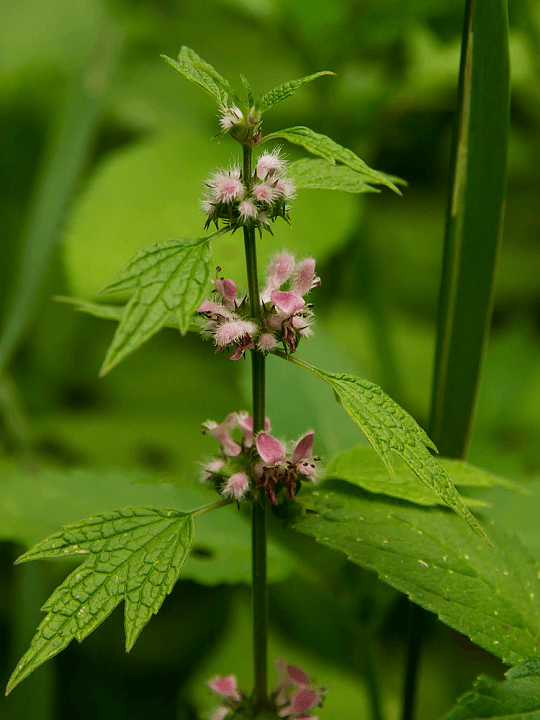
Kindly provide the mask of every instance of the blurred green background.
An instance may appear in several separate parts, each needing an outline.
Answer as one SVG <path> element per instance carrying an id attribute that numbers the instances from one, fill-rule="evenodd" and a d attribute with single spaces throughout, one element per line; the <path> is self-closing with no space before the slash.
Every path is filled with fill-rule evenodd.
<path id="1" fill-rule="evenodd" d="M 429 407 L 453 109 L 455 105 L 463 7 L 449 0 L 144 0 L 8 0 L 0 5 L 1 244 L 0 272 L 0 679 L 4 681 L 32 636 L 46 595 L 72 566 L 65 564 L 12 568 L 12 562 L 25 545 L 88 513 L 137 502 L 191 507 L 209 493 L 192 485 L 199 460 L 217 449 L 200 432 L 200 423 L 249 406 L 248 362 L 229 363 L 197 338 L 166 329 L 102 380 L 96 376 L 115 327 L 51 300 L 57 294 L 96 300 L 98 291 L 141 246 L 175 237 L 201 235 L 204 219 L 196 203 L 208 172 L 234 159 L 237 148 L 227 137 L 219 144 L 213 102 L 159 59 L 160 52 L 175 57 L 182 44 L 191 46 L 237 86 L 241 71 L 259 94 L 286 80 L 327 68 L 338 75 L 312 84 L 265 116 L 265 132 L 303 123 L 353 149 L 373 167 L 403 177 L 410 183 L 402 199 L 389 193 L 361 196 L 303 190 L 292 214 L 292 228 L 280 227 L 260 243 L 261 262 L 283 248 L 316 256 L 323 286 L 312 294 L 318 320 L 315 337 L 301 347 L 299 356 L 329 370 L 349 370 L 375 381 L 425 425 Z M 1 720 L 63 720 L 68 718 L 193 719 L 213 705 L 203 681 L 215 674 L 237 673 L 245 686 L 250 684 L 249 547 L 245 520 L 230 508 L 203 530 L 194 562 L 128 657 L 124 653 L 120 610 L 81 646 L 71 647 L 0 703 Z M 492 328 L 470 455 L 472 463 L 540 488 L 540 0 L 510 1 L 513 100 L 508 201 Z M 304 666 L 331 691 L 321 718 L 373 718 L 368 689 L 377 684 L 385 719 L 399 716 L 407 602 L 368 573 L 344 564 L 340 557 L 320 548 L 309 566 L 297 559 L 315 552 L 308 540 L 283 538 L 276 527 L 271 556 L 271 654 Z M 296 369 L 270 357 L 268 410 L 276 435 L 290 438 L 314 426 L 318 452 L 327 459 L 362 441 L 359 432 L 315 378 L 298 376 Z M 440 717 L 480 670 L 501 677 L 500 664 L 433 619 L 429 623 L 421 675 L 419 720 Z M 540 553 L 539 502 L 489 491 L 490 512 Z M 215 258 L 225 274 L 244 284 L 242 241 L 237 235 L 221 240 Z M 132 485 L 133 481 L 156 478 L 168 484 Z"/>

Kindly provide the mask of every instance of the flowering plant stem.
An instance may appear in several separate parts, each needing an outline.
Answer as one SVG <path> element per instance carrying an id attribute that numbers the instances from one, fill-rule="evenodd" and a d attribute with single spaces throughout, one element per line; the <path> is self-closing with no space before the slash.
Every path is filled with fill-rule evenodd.
<path id="1" fill-rule="evenodd" d="M 252 581 L 254 680 L 253 709 L 254 717 L 268 705 L 267 680 L 267 628 L 268 606 L 266 542 L 266 507 L 265 495 L 261 492 L 258 499 L 254 503 L 252 513 Z M 254 435 L 265 429 L 265 355 L 255 349 L 251 351 L 252 365 L 252 383 L 253 429 Z M 252 224 L 244 227 L 244 238 L 250 309 L 250 313 L 253 319 L 260 320 L 261 311 L 256 252 L 255 229 Z M 243 145 L 242 181 L 248 192 L 252 183 L 252 148 L 248 145 Z"/>

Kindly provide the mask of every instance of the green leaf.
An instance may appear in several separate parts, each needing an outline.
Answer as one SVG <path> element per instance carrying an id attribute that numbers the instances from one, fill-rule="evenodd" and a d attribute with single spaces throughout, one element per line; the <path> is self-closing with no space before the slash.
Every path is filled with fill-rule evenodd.
<path id="1" fill-rule="evenodd" d="M 443 508 L 426 508 L 370 494 L 347 483 L 326 481 L 320 488 L 302 491 L 298 500 L 311 512 L 293 521 L 293 529 L 313 537 L 321 544 L 345 553 L 350 560 L 366 568 L 376 571 L 382 580 L 410 597 L 413 602 L 434 613 L 446 624 L 469 637 L 480 646 L 509 663 L 528 657 L 540 657 L 540 565 L 536 564 L 520 541 L 507 535 L 500 527 L 492 524 L 489 529 L 495 548 L 490 547 L 470 533 L 458 517 Z"/>
<path id="2" fill-rule="evenodd" d="M 504 720 L 538 720 L 540 716 L 540 661 L 534 659 L 509 670 L 506 674 L 506 679 L 502 682 L 498 682 L 486 676 L 480 676 L 476 681 L 471 691 L 459 698 L 457 705 L 445 716 L 444 720 L 474 720 L 482 718 Z"/>
<path id="3" fill-rule="evenodd" d="M 161 55 L 170 65 L 185 77 L 196 84 L 212 96 L 221 107 L 227 107 L 229 98 L 241 107 L 244 105 L 228 81 L 224 78 L 208 63 L 201 58 L 191 49 L 182 45 L 177 60 Z"/>
<path id="4" fill-rule="evenodd" d="M 17 562 L 48 558 L 60 558 L 78 555 L 91 555 L 53 593 L 42 608 L 49 613 L 41 623 L 29 649 L 17 666 L 8 683 L 7 693 L 44 662 L 60 652 L 75 638 L 80 642 L 102 623 L 121 601 L 125 600 L 125 617 L 126 651 L 130 650 L 138 636 L 151 617 L 158 612 L 165 598 L 171 591 L 187 558 L 193 542 L 193 521 L 190 514 L 175 510 L 156 508 L 123 508 L 96 515 L 66 526 L 62 530 L 39 543 L 19 558 Z"/>
<path id="5" fill-rule="evenodd" d="M 353 170 L 349 167 L 342 165 L 330 165 L 326 160 L 303 159 L 291 163 L 287 169 L 287 173 L 294 181 L 298 189 L 310 189 L 333 190 L 354 193 L 380 192 L 379 188 L 373 187 L 373 183 L 377 182 L 370 176 Z M 392 181 L 404 183 L 398 178 L 391 177 Z"/>
<path id="6" fill-rule="evenodd" d="M 380 493 L 423 505 L 431 506 L 445 502 L 431 490 L 419 485 L 413 473 L 401 459 L 394 460 L 395 465 L 393 477 L 389 477 L 388 473 L 372 448 L 364 445 L 359 445 L 353 449 L 342 453 L 335 457 L 326 469 L 326 477 L 344 480 L 374 493 Z M 463 462 L 441 458 L 437 460 L 442 468 L 447 471 L 455 485 L 473 487 L 484 487 L 499 486 L 524 492 L 519 486 L 492 474 Z M 477 507 L 487 505 L 483 501 L 470 498 L 462 498 L 468 507 Z"/>
<path id="7" fill-rule="evenodd" d="M 466 4 L 464 37 L 452 156 L 452 184 L 447 214 L 446 236 L 441 290 L 440 313 L 431 422 L 432 433 L 442 452 L 453 457 L 465 457 L 468 449 L 479 382 L 490 325 L 495 278 L 504 218 L 509 127 L 510 87 L 508 8 L 505 0 L 477 4 L 470 0 Z"/>
<path id="8" fill-rule="evenodd" d="M 260 112 L 264 112 L 292 95 L 300 88 L 304 85 L 313 81 L 325 75 L 335 75 L 335 73 L 330 71 L 323 71 L 301 78 L 289 81 L 282 84 L 261 96 L 256 103 L 256 107 Z"/>
<path id="9" fill-rule="evenodd" d="M 303 147 L 311 153 L 322 158 L 332 165 L 339 162 L 380 184 L 385 185 L 400 195 L 402 194 L 390 176 L 372 169 L 352 151 L 343 147 L 328 137 L 303 126 L 297 126 L 273 133 L 263 138 L 262 142 L 275 139 L 282 138 L 293 144 Z"/>
<path id="10" fill-rule="evenodd" d="M 125 313 L 126 305 L 107 305 L 99 303 L 95 303 L 82 299 L 63 296 L 54 296 L 55 301 L 72 305 L 76 311 L 82 312 L 100 318 L 121 321 Z M 197 322 L 197 318 L 193 318 L 188 328 L 188 331 L 196 332 L 200 332 L 202 327 L 202 323 Z M 173 314 L 171 314 L 162 327 L 167 327 L 177 329 L 179 324 L 175 321 Z"/>
<path id="11" fill-rule="evenodd" d="M 118 276 L 105 287 L 101 292 L 117 292 L 134 289 L 108 351 L 100 373 L 103 376 L 122 360 L 161 329 L 172 314 L 176 320 L 182 334 L 188 332 L 190 319 L 203 298 L 210 278 L 211 256 L 210 241 L 215 235 L 203 238 L 171 240 L 141 249 Z"/>
<path id="12" fill-rule="evenodd" d="M 252 106 L 254 102 L 254 98 L 252 90 L 250 85 L 248 81 L 243 74 L 239 74 L 243 85 L 246 92 L 247 97 L 249 106 L 251 107 Z"/>
<path id="13" fill-rule="evenodd" d="M 199 507 L 219 499 L 214 490 L 193 481 L 152 476 L 135 471 L 107 470 L 90 468 L 66 470 L 45 468 L 37 472 L 24 471 L 13 463 L 2 462 L 0 466 L 0 540 L 20 543 L 27 548 L 75 518 L 98 514 L 107 509 L 124 506 L 177 507 Z M 233 506 L 214 513 L 198 515 L 196 540 L 193 550 L 182 572 L 183 577 L 205 585 L 251 583 L 250 523 Z M 295 558 L 288 549 L 279 545 L 270 538 L 268 544 L 269 582 L 280 582 L 287 578 L 297 566 Z M 146 436 L 142 426 L 140 431 L 133 436 L 132 443 L 140 443 Z M 102 432 L 104 439 L 114 437 L 115 428 L 107 426 Z M 163 432 L 156 419 L 151 417 L 149 421 L 158 425 L 158 432 Z M 140 483 L 141 479 L 154 479 L 153 483 Z M 183 432 L 181 423 L 177 435 Z"/>
<path id="14" fill-rule="evenodd" d="M 442 499 L 444 503 L 462 517 L 477 534 L 489 543 L 488 537 L 462 501 L 447 472 L 430 453 L 428 448 L 436 451 L 436 447 L 425 432 L 407 412 L 382 391 L 380 387 L 367 380 L 343 373 L 337 374 L 321 370 L 289 355 L 290 361 L 308 370 L 321 379 L 330 384 L 333 389 L 337 400 L 355 423 L 357 423 L 373 448 L 392 476 L 394 476 L 393 452 L 400 456 L 411 469 L 420 481 Z"/>

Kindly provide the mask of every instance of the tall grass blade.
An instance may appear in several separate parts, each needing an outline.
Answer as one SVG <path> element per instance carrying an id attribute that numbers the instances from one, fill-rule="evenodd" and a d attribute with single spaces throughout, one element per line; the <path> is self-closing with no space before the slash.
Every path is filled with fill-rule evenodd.
<path id="1" fill-rule="evenodd" d="M 466 459 L 480 376 L 491 316 L 494 280 L 503 224 L 506 186 L 510 91 L 507 0 L 467 0 L 465 15 L 458 98 L 452 156 L 452 178 L 447 215 L 446 238 L 440 300 L 440 314 L 431 413 L 430 435 L 444 456 Z"/>

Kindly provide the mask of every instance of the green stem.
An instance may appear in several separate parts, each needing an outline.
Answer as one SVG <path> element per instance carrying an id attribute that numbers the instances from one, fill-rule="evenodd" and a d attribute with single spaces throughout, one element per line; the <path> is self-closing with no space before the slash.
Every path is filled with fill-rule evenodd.
<path id="1" fill-rule="evenodd" d="M 268 595 L 267 588 L 266 507 L 265 497 L 262 492 L 260 496 L 254 503 L 252 514 L 252 581 L 253 627 L 254 688 L 253 697 L 253 716 L 255 717 L 268 705 L 267 672 Z M 256 254 L 255 227 L 244 227 L 244 238 L 250 311 L 251 316 L 261 324 L 262 319 Z M 265 428 L 265 356 L 254 349 L 251 353 L 252 366 L 253 430 L 255 434 Z M 243 159 L 242 180 L 248 190 L 252 185 L 252 151 L 250 146 L 243 145 Z"/>

